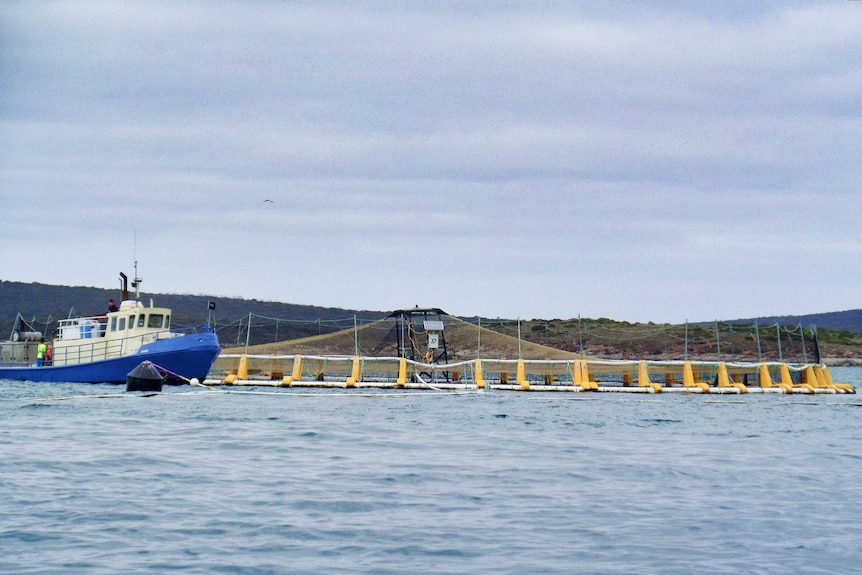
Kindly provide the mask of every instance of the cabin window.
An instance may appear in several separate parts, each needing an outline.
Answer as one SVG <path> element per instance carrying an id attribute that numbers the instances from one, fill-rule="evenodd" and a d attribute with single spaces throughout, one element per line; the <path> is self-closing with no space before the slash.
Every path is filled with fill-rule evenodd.
<path id="1" fill-rule="evenodd" d="M 119 323 L 118 330 L 123 332 L 126 328 L 126 319 L 124 316 L 123 318 L 119 318 Z"/>
<path id="2" fill-rule="evenodd" d="M 147 328 L 152 328 L 161 329 L 164 315 L 160 314 L 150 314 L 147 323 Z"/>
<path id="3" fill-rule="evenodd" d="M 164 325 L 163 324 L 164 329 L 169 329 L 170 327 L 170 315 L 166 315 Z"/>
<path id="4" fill-rule="evenodd" d="M 110 326 L 110 331 L 113 332 L 117 330 L 117 318 L 112 316 Z"/>
<path id="5" fill-rule="evenodd" d="M 130 317 L 129 315 L 129 320 L 128 325 L 129 329 L 133 329 L 134 327 L 135 317 L 136 316 L 132 315 Z"/>
<path id="6" fill-rule="evenodd" d="M 140 328 L 144 327 L 145 323 L 145 314 L 142 314 L 138 316 L 138 321 L 137 326 Z"/>

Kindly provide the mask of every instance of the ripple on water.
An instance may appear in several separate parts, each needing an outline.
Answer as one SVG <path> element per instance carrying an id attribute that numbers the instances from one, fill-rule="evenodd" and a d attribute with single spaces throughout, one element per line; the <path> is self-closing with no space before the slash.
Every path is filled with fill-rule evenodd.
<path id="1" fill-rule="evenodd" d="M 186 395 L 45 402 L 31 400 L 47 389 L 19 383 L 5 389 L 0 415 L 0 573 L 148 573 L 174 571 L 190 573 L 572 573 L 728 573 L 853 572 L 862 525 L 858 511 L 861 431 L 853 398 L 746 397 L 733 403 L 696 396 L 596 396 L 583 401 L 556 394 L 492 393 L 460 396 L 348 397 L 341 390 L 296 396 Z M 81 386 L 65 386 L 58 394 L 82 394 Z"/>

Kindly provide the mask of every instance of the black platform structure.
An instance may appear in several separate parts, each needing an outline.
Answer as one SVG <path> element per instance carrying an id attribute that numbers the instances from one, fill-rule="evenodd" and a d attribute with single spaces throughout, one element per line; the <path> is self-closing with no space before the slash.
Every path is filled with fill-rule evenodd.
<path id="1" fill-rule="evenodd" d="M 448 354 L 445 338 L 443 317 L 447 315 L 441 308 L 415 308 L 393 311 L 388 317 L 394 319 L 396 323 L 395 328 L 398 352 L 398 356 L 414 361 L 435 364 L 440 363 L 444 364 L 448 363 Z M 449 381 L 449 372 L 442 372 L 446 380 Z M 421 372 L 425 375 L 432 377 L 430 372 Z"/>

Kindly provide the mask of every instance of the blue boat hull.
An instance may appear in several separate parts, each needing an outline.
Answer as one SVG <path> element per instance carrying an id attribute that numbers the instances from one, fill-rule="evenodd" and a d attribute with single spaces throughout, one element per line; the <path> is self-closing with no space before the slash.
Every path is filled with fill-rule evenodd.
<path id="1" fill-rule="evenodd" d="M 52 366 L 0 367 L 0 378 L 5 379 L 39 382 L 126 383 L 127 374 L 144 361 L 148 361 L 168 372 L 168 383 L 185 384 L 189 378 L 198 378 L 201 382 L 206 377 L 220 350 L 216 333 L 196 333 L 168 339 L 161 339 L 143 346 L 135 354 L 74 365 Z"/>

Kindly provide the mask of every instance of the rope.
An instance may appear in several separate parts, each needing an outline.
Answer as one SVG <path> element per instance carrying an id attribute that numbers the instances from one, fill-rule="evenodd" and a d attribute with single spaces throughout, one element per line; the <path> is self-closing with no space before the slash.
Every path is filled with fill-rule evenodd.
<path id="1" fill-rule="evenodd" d="M 190 379 L 185 377 L 162 366 L 160 366 L 152 362 L 150 362 L 155 368 L 170 374 L 180 379 L 193 386 L 198 386 L 209 390 L 216 391 L 220 391 L 215 388 L 206 385 L 200 382 L 195 378 Z"/>
<path id="2" fill-rule="evenodd" d="M 441 393 L 455 395 L 471 394 L 480 393 L 484 393 L 483 390 L 476 389 L 472 390 L 448 390 L 438 387 L 434 386 L 427 382 L 423 380 L 419 373 L 413 373 L 414 380 L 418 380 L 418 382 L 427 388 Z"/>

